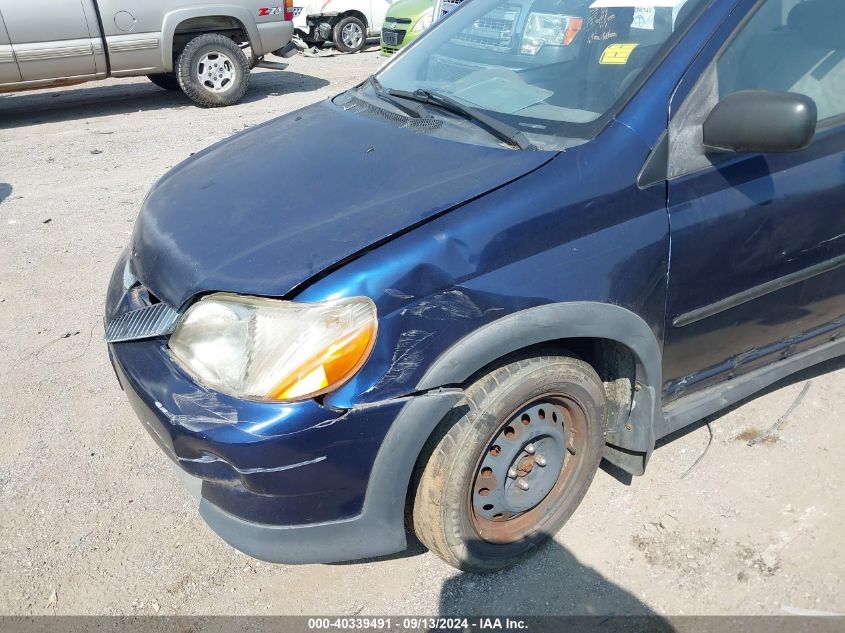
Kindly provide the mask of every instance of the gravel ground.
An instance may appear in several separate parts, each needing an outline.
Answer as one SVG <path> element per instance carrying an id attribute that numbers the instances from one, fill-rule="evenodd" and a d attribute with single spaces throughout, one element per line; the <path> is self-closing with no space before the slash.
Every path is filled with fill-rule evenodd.
<path id="1" fill-rule="evenodd" d="M 126 244 L 139 204 L 150 185 L 169 168 L 200 149 L 235 132 L 326 97 L 357 82 L 380 65 L 378 54 L 372 52 L 326 58 L 293 58 L 287 72 L 257 71 L 245 103 L 224 110 L 202 110 L 140 78 L 0 97 L 0 463 L 0 614 L 395 614 L 475 613 L 521 614 L 780 614 L 808 610 L 845 613 L 844 470 L 836 455 L 845 444 L 845 362 L 831 363 L 712 420 L 713 443 L 698 467 L 681 478 L 708 445 L 708 428 L 702 424 L 658 448 L 646 476 L 627 481 L 609 468 L 600 472 L 579 512 L 553 542 L 517 568 L 485 578 L 458 573 L 418 546 L 393 559 L 341 565 L 285 566 L 260 563 L 229 548 L 204 526 L 175 472 L 136 421 L 113 376 L 102 341 L 104 289 L 119 250 Z M 809 391 L 773 441 L 749 446 L 745 439 L 773 424 L 797 397 L 809 379 Z"/>

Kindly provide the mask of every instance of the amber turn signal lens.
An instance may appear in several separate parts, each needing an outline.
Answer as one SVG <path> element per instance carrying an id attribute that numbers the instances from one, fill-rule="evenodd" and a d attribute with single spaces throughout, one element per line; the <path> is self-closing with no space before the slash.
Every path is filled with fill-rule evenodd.
<path id="1" fill-rule="evenodd" d="M 373 323 L 360 329 L 356 332 L 328 346 L 304 363 L 281 382 L 268 394 L 269 399 L 284 400 L 291 400 L 317 394 L 331 388 L 335 388 L 343 384 L 359 370 L 368 357 L 375 340 L 376 329 Z"/>

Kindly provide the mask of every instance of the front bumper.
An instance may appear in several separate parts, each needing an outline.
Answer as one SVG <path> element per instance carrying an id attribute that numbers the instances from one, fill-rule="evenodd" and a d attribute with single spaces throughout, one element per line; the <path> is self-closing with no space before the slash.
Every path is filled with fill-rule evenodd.
<path id="1" fill-rule="evenodd" d="M 116 375 L 131 405 L 151 437 L 176 465 L 189 489 L 197 499 L 200 513 L 216 534 L 241 551 L 266 561 L 292 563 L 334 562 L 391 554 L 405 549 L 404 507 L 412 471 L 425 442 L 441 419 L 464 396 L 460 389 L 438 389 L 411 397 L 396 398 L 343 410 L 325 407 L 312 400 L 295 403 L 254 402 L 233 398 L 200 386 L 175 363 L 167 350 L 165 337 L 110 344 L 109 353 Z M 127 267 L 125 250 L 114 271 L 107 293 L 106 322 L 110 322 L 127 312 L 156 302 L 141 285 Z"/>
<path id="2" fill-rule="evenodd" d="M 162 339 L 110 345 L 110 353 L 119 380 L 133 408 L 151 436 L 180 469 L 186 485 L 198 501 L 200 514 L 212 530 L 234 547 L 251 556 L 271 562 L 296 563 L 334 562 L 386 555 L 405 549 L 404 506 L 410 477 L 419 452 L 435 426 L 463 395 L 461 390 L 447 389 L 343 411 L 331 411 L 311 401 L 293 404 L 243 402 L 203 389 L 184 375 L 168 357 Z"/>
<path id="3" fill-rule="evenodd" d="M 135 413 L 154 440 L 177 465 L 188 474 L 202 480 L 202 497 L 242 520 L 273 524 L 310 524 L 353 517 L 361 512 L 372 465 L 380 444 L 405 401 L 390 401 L 358 410 L 343 411 L 328 409 L 312 401 L 289 404 L 254 402 L 229 397 L 198 385 L 172 361 L 162 339 L 117 343 L 109 347 L 116 372 Z"/>
<path id="4" fill-rule="evenodd" d="M 380 40 L 380 50 L 382 56 L 391 56 L 412 42 L 422 32 L 415 32 L 410 29 L 411 25 L 405 25 L 403 24 L 396 27 L 383 27 Z"/>

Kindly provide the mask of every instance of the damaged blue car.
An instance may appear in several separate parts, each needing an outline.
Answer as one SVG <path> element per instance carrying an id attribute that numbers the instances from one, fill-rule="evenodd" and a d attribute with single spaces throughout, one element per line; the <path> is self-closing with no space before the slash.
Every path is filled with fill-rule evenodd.
<path id="1" fill-rule="evenodd" d="M 195 155 L 162 177 L 147 197 L 107 290 L 106 330 L 109 352 L 121 386 L 145 428 L 182 474 L 210 528 L 241 551 L 267 561 L 299 563 L 361 559 L 402 551 L 409 529 L 433 552 L 461 570 L 492 571 L 514 564 L 561 528 L 584 497 L 602 458 L 633 475 L 643 474 L 656 441 L 807 367 L 845 353 L 845 2 L 834 0 L 473 0 L 462 4 L 360 85 L 337 96 L 250 129 Z M 277 168 L 293 146 L 298 160 Z"/>

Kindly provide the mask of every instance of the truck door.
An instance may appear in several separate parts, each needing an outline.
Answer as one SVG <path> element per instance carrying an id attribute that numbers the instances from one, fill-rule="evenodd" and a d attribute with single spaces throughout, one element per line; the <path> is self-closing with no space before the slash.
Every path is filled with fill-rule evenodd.
<path id="1" fill-rule="evenodd" d="M 93 47 L 101 42 L 98 31 L 91 34 L 82 0 L 0 0 L 0 7 L 23 81 L 33 81 L 94 75 L 96 71 Z"/>
<path id="2" fill-rule="evenodd" d="M 13 83 L 21 81 L 21 77 L 10 41 L 1 12 L 0 13 L 0 84 Z"/>

